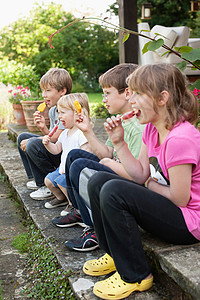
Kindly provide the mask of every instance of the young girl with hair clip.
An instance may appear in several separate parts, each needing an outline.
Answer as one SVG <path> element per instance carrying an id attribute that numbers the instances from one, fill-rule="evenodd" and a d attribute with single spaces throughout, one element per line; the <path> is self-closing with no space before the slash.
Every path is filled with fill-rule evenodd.
<path id="1" fill-rule="evenodd" d="M 85 273 L 92 276 L 104 275 L 114 271 L 113 275 L 102 281 L 96 282 L 93 289 L 94 294 L 103 299 L 123 299 L 135 291 L 143 291 L 149 289 L 153 283 L 153 277 L 144 253 L 138 226 L 169 243 L 178 244 L 191 244 L 199 242 L 200 236 L 200 134 L 194 126 L 198 113 L 197 100 L 188 88 L 186 78 L 176 67 L 168 64 L 158 64 L 139 67 L 128 79 L 129 87 L 133 92 L 130 102 L 140 124 L 147 124 L 144 130 L 142 146 L 138 160 L 131 154 L 123 137 L 123 130 L 120 117 L 116 118 L 115 122 L 104 125 L 124 167 L 133 180 L 128 180 L 111 173 L 99 172 L 93 175 L 89 180 L 88 188 L 95 230 L 99 244 L 106 254 L 98 259 L 87 261 L 82 268 Z"/>
<path id="2" fill-rule="evenodd" d="M 68 153 L 73 149 L 82 149 L 89 152 L 88 142 L 81 130 L 78 129 L 75 125 L 75 117 L 74 115 L 76 111 L 75 109 L 74 102 L 78 101 L 82 109 L 82 113 L 88 117 L 91 121 L 90 115 L 89 102 L 87 95 L 84 93 L 74 93 L 68 95 L 62 96 L 59 100 L 57 104 L 59 114 L 59 118 L 60 122 L 64 125 L 65 129 L 61 134 L 58 139 L 57 143 L 52 143 L 50 134 L 44 136 L 42 141 L 47 150 L 54 155 L 62 152 L 60 166 L 54 171 L 50 173 L 46 176 L 44 181 L 46 186 L 49 188 L 55 197 L 55 199 L 45 203 L 45 208 L 52 208 L 60 206 L 64 206 L 69 205 L 69 212 L 71 208 L 71 204 L 69 200 L 67 195 L 65 173 L 65 164 Z"/>

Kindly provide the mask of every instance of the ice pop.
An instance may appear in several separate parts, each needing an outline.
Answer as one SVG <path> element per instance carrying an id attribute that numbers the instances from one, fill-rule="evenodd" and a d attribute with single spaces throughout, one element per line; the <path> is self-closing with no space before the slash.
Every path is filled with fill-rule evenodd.
<path id="1" fill-rule="evenodd" d="M 122 115 L 122 119 L 125 120 L 126 120 L 133 117 L 136 113 L 135 111 L 130 111 Z"/>
<path id="2" fill-rule="evenodd" d="M 39 106 L 38 104 L 37 110 L 41 112 L 43 112 L 45 110 L 46 106 L 46 102 L 41 103 Z"/>
<path id="3" fill-rule="evenodd" d="M 53 129 L 50 131 L 48 135 L 50 136 L 48 137 L 52 137 L 57 130 L 58 129 L 58 125 L 55 125 Z"/>
<path id="4" fill-rule="evenodd" d="M 80 104 L 76 99 L 74 102 L 74 106 L 77 113 L 81 113 L 82 109 Z"/>

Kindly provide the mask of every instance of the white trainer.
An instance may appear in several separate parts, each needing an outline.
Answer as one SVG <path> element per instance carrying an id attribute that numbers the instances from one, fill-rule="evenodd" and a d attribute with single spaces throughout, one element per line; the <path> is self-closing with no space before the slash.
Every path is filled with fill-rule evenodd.
<path id="1" fill-rule="evenodd" d="M 42 187 L 41 187 L 36 191 L 32 192 L 30 195 L 31 198 L 35 200 L 41 200 L 49 198 L 53 196 L 52 192 L 45 186 Z"/>
<path id="2" fill-rule="evenodd" d="M 33 180 L 28 182 L 27 181 L 26 185 L 28 189 L 30 189 L 35 190 L 39 188 L 39 186 L 37 186 L 35 181 Z"/>

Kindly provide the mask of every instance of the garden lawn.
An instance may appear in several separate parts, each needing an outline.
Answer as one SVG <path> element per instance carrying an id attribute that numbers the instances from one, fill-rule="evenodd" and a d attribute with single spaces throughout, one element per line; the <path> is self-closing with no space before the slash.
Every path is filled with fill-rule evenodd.
<path id="1" fill-rule="evenodd" d="M 89 103 L 92 104 L 102 103 L 103 98 L 102 97 L 102 93 L 89 93 L 87 94 L 89 99 Z"/>

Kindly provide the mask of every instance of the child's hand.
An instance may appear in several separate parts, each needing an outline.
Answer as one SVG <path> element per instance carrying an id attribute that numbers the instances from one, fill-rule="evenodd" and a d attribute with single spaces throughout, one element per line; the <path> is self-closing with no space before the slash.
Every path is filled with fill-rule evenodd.
<path id="1" fill-rule="evenodd" d="M 74 116 L 75 125 L 83 132 L 87 132 L 91 127 L 89 119 L 84 115 L 80 113 L 78 114 L 79 113 L 75 113 Z"/>
<path id="2" fill-rule="evenodd" d="M 21 148 L 25 153 L 26 149 L 26 145 L 29 139 L 25 139 L 21 141 L 20 146 Z"/>
<path id="3" fill-rule="evenodd" d="M 115 116 L 117 117 L 113 116 L 110 118 L 108 118 L 104 124 L 105 129 L 110 138 L 112 143 L 115 144 L 116 144 L 124 140 L 124 130 L 122 126 L 121 120 L 121 116 L 119 115 Z"/>
<path id="4" fill-rule="evenodd" d="M 42 142 L 45 146 L 46 145 L 51 141 L 51 137 L 48 136 L 50 135 L 45 135 L 44 137 L 43 135 Z"/>
<path id="5" fill-rule="evenodd" d="M 45 126 L 45 119 L 43 115 L 38 111 L 37 111 L 33 114 L 34 118 L 34 122 L 39 129 L 43 129 Z"/>

